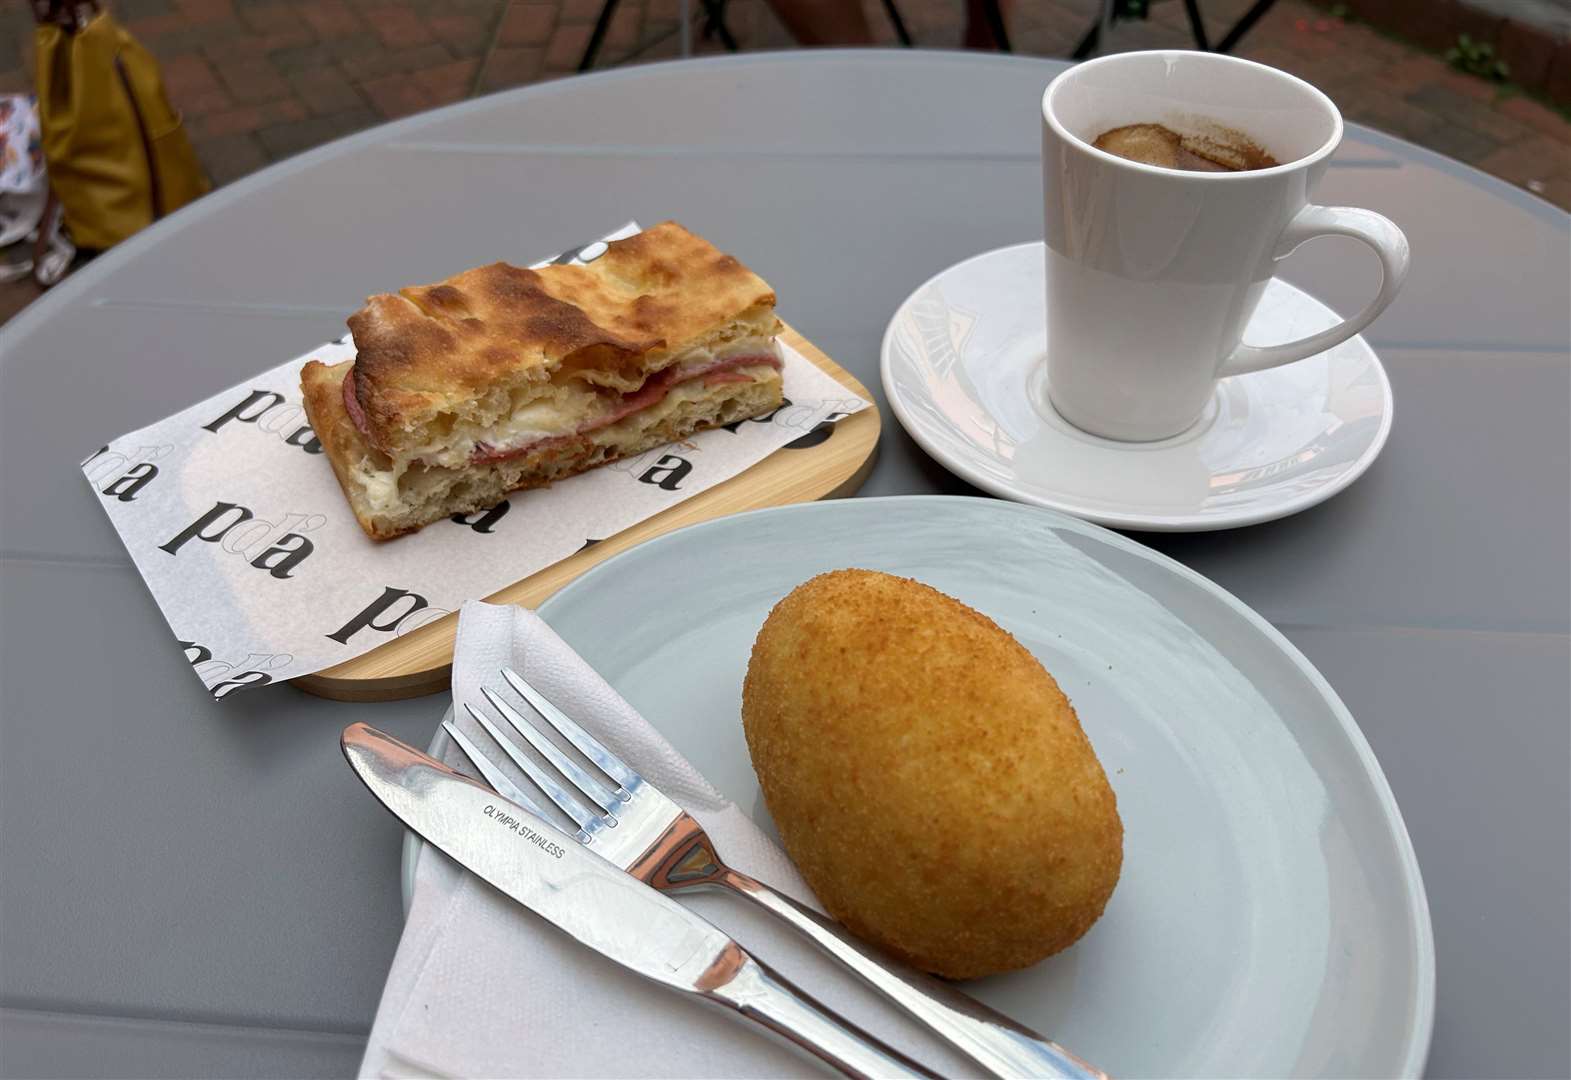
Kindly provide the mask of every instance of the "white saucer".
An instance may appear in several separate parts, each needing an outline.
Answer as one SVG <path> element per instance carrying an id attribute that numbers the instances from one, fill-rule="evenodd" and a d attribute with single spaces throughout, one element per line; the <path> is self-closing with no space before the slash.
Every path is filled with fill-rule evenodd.
<path id="1" fill-rule="evenodd" d="M 1177 437 L 1152 443 L 1127 443 L 1096 437 L 1070 425 L 1051 407 L 1045 388 L 1044 246 L 1038 241 L 990 251 L 950 267 L 916 290 L 895 313 L 882 341 L 881 374 L 885 392 L 901 424 L 928 453 L 962 479 L 1001 497 L 1059 510 L 1112 527 L 1160 531 L 1202 531 L 1252 524 L 1299 512 L 1338 493 L 1368 469 L 1386 442 L 1394 413 L 1390 384 L 1377 356 L 1360 335 L 1320 355 L 1283 367 L 1223 380 L 1198 423 Z M 1335 324 L 1341 316 L 1293 285 L 1272 279 L 1244 338 L 1256 346 L 1286 342 Z"/>

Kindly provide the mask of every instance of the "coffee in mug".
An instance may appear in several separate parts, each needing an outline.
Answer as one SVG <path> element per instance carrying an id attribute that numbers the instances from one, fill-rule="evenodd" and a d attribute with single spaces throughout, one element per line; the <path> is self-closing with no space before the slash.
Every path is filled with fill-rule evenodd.
<path id="1" fill-rule="evenodd" d="M 1157 51 L 1109 55 L 1071 67 L 1049 85 L 1042 100 L 1043 174 L 1046 236 L 1047 394 L 1058 414 L 1085 431 L 1117 440 L 1150 441 L 1179 435 L 1200 417 L 1220 378 L 1257 371 L 1317 355 L 1363 330 L 1394 298 L 1409 268 L 1408 242 L 1394 223 L 1369 210 L 1314 205 L 1310 199 L 1343 135 L 1342 118 L 1331 100 L 1304 80 L 1260 64 L 1213 52 Z M 1326 234 L 1357 238 L 1374 249 L 1384 272 L 1379 292 L 1363 311 L 1328 329 L 1286 344 L 1242 342 L 1243 332 L 1279 262 L 1307 239 Z M 1121 131 L 1124 151 L 1174 138 L 1178 148 L 1223 169 L 1205 169 L 1177 154 L 1157 164 L 1106 146 L 1106 138 Z"/>
<path id="2" fill-rule="evenodd" d="M 1181 134 L 1159 123 L 1137 123 L 1114 128 L 1104 132 L 1093 141 L 1093 147 L 1126 159 L 1159 167 L 1198 172 L 1235 172 L 1275 167 L 1281 163 L 1247 135 L 1215 123 L 1201 122 L 1199 130 Z"/>

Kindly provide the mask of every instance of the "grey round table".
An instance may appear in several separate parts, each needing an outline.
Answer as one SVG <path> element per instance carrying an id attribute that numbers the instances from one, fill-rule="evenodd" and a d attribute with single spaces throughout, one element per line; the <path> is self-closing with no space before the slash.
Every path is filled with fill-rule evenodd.
<path id="1" fill-rule="evenodd" d="M 876 390 L 879 336 L 898 302 L 927 277 L 964 256 L 1041 235 L 1037 100 L 1060 63 L 986 55 L 888 51 L 759 55 L 627 69 L 489 97 L 373 130 L 286 162 L 220 191 L 108 254 L 21 314 L 0 335 L 0 1070 L 9 1075 L 322 1075 L 354 1070 L 400 930 L 397 828 L 344 768 L 335 742 L 344 724 L 362 718 L 423 745 L 442 712 L 438 698 L 353 707 L 278 687 L 213 702 L 203 693 L 75 464 L 100 444 L 336 335 L 365 295 L 497 259 L 524 260 L 580 242 L 627 219 L 677 218 L 741 255 L 778 289 L 784 315 Z M 1353 127 L 1322 185 L 1322 201 L 1371 207 L 1399 221 L 1413 242 L 1413 275 L 1371 336 L 1395 384 L 1395 429 L 1380 461 L 1345 494 L 1291 519 L 1230 532 L 1144 538 L 1230 589 L 1284 631 L 1336 687 L 1372 743 L 1400 802 L 1425 875 L 1438 953 L 1438 1009 L 1429 1072 L 1436 1076 L 1568 1076 L 1568 971 L 1571 523 L 1571 365 L 1568 360 L 1571 236 L 1566 215 L 1497 181 L 1413 146 Z M 1284 276 L 1347 312 L 1372 292 L 1374 261 L 1318 241 L 1287 262 Z M 890 416 L 867 494 L 970 491 L 920 452 Z"/>

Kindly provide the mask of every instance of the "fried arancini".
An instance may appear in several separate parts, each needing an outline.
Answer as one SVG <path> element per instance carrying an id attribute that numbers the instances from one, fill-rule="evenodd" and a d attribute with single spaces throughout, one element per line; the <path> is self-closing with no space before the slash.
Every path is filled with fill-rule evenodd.
<path id="1" fill-rule="evenodd" d="M 1027 650 L 988 617 L 920 582 L 855 568 L 824 574 L 797 587 L 772 610 L 755 640 L 743 688 L 742 718 L 752 763 L 786 850 L 829 913 L 856 934 L 921 969 L 952 978 L 968 978 L 1025 967 L 1063 949 L 1083 935 L 1101 914 L 1119 878 L 1123 831 L 1113 792 L 1071 705 L 1054 680 Z"/>

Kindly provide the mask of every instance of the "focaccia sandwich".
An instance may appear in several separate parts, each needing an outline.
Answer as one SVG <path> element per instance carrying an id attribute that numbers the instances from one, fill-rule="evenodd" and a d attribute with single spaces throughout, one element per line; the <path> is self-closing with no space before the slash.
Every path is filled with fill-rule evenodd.
<path id="1" fill-rule="evenodd" d="M 551 265 L 535 270 L 499 263 L 463 272 L 441 283 L 372 297 L 350 320 L 357 358 L 334 366 L 308 361 L 300 377 L 309 418 L 362 529 L 374 539 L 389 539 L 446 517 L 490 507 L 514 490 L 537 487 L 714 427 L 763 414 L 782 404 L 781 360 L 775 340 L 780 330 L 770 286 L 735 259 L 671 221 L 610 244 L 604 254 L 586 265 Z"/>

